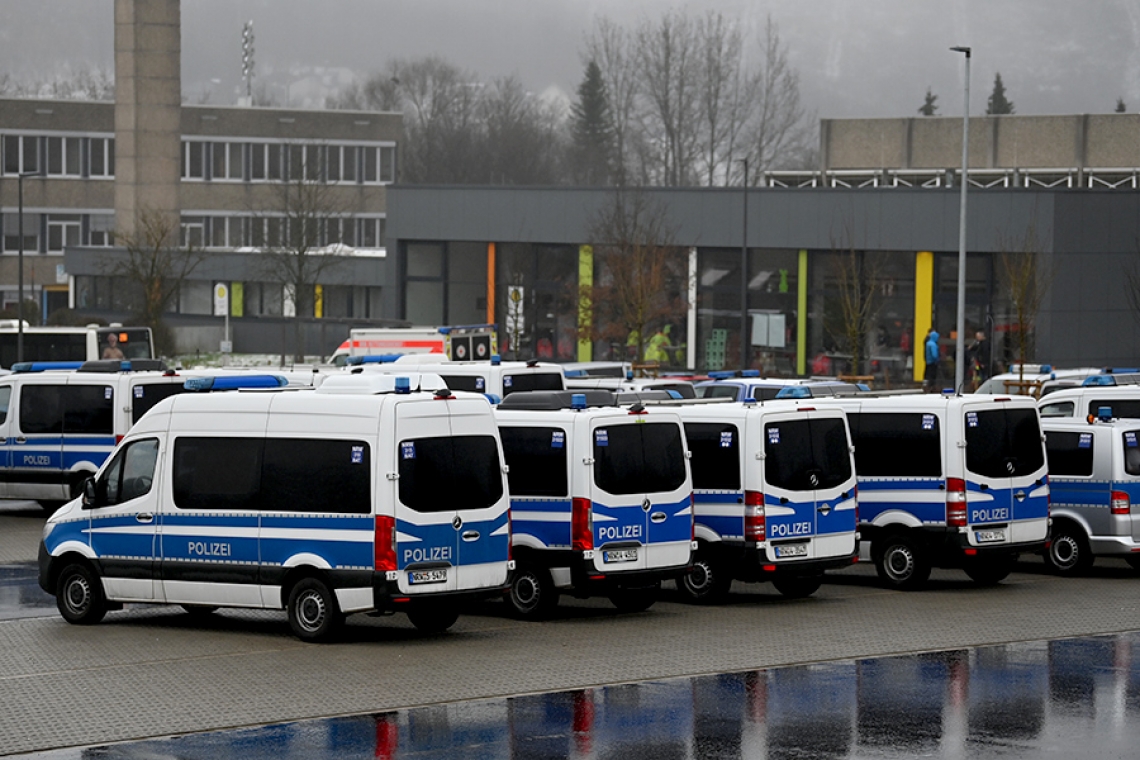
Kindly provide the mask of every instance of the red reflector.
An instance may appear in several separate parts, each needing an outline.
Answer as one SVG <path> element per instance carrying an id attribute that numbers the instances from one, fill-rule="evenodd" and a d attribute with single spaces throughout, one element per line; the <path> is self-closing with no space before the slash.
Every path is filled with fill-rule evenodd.
<path id="1" fill-rule="evenodd" d="M 571 528 L 572 549 L 576 551 L 593 550 L 592 517 L 592 502 L 588 499 L 575 497 L 572 501 Z"/>
<path id="2" fill-rule="evenodd" d="M 391 599 L 395 603 L 405 603 L 410 601 L 410 598 L 404 597 L 399 597 Z"/>
<path id="3" fill-rule="evenodd" d="M 852 558 L 852 564 L 856 564 L 859 562 L 859 558 L 857 555 Z"/>
<path id="4" fill-rule="evenodd" d="M 379 572 L 393 571 L 397 570 L 395 518 L 391 516 L 376 515 L 375 520 L 374 549 L 375 563 L 375 570 Z"/>
<path id="5" fill-rule="evenodd" d="M 753 491 L 745 491 L 745 506 L 764 506 L 763 494 L 761 492 Z"/>
<path id="6" fill-rule="evenodd" d="M 598 581 L 605 580 L 606 576 L 604 575 L 592 575 L 594 576 L 589 576 L 589 579 L 593 581 Z"/>
<path id="7" fill-rule="evenodd" d="M 118 444 L 122 440 L 124 436 L 122 435 L 117 435 L 115 436 L 116 444 Z"/>
<path id="8" fill-rule="evenodd" d="M 778 569 L 776 565 L 763 565 L 762 570 L 766 572 L 774 572 Z"/>
<path id="9" fill-rule="evenodd" d="M 802 408 L 797 408 L 797 411 L 805 412 L 809 412 L 817 410 L 813 407 L 800 407 Z"/>
<path id="10" fill-rule="evenodd" d="M 967 512 L 965 480 L 958 478 L 947 478 L 946 517 L 948 526 L 959 527 L 967 525 Z"/>
<path id="11" fill-rule="evenodd" d="M 994 399 L 995 401 L 1000 402 L 1006 402 L 1011 401 L 1011 398 L 1007 397 L 1002 397 L 1004 398 L 998 398 Z"/>
<path id="12" fill-rule="evenodd" d="M 1130 500 L 1128 494 L 1122 491 L 1111 491 L 1110 510 L 1112 515 L 1126 515 L 1130 514 Z"/>
<path id="13" fill-rule="evenodd" d="M 967 550 L 966 548 L 964 553 L 968 556 L 973 556 L 977 555 L 977 550 L 972 548 L 968 548 Z"/>

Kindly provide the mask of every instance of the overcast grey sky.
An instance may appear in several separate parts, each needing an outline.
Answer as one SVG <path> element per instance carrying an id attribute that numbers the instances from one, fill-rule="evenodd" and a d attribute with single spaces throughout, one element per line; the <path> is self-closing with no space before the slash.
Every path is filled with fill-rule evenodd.
<path id="1" fill-rule="evenodd" d="M 776 21 L 800 76 L 806 105 L 824 118 L 914 116 L 928 85 L 939 96 L 940 115 L 961 115 L 963 58 L 947 50 L 952 44 L 974 47 L 971 113 L 983 113 L 995 71 L 999 71 L 1019 114 L 1100 113 L 1111 111 L 1121 96 L 1131 111 L 1140 111 L 1140 0 L 692 0 L 682 3 L 659 0 L 214 0 L 186 0 L 182 3 L 184 91 L 191 95 L 212 89 L 211 103 L 228 103 L 240 74 L 240 35 L 243 21 L 254 19 L 259 72 L 279 78 L 296 67 L 342 67 L 364 74 L 379 69 L 388 58 L 437 54 L 487 79 L 514 74 L 532 91 L 573 93 L 582 75 L 581 51 L 584 35 L 599 14 L 629 26 L 675 7 L 696 13 L 711 9 L 745 20 L 756 39 L 767 13 Z M 0 70 L 18 75 L 46 77 L 64 65 L 112 67 L 113 0 L 4 0 L 0 34 Z"/>

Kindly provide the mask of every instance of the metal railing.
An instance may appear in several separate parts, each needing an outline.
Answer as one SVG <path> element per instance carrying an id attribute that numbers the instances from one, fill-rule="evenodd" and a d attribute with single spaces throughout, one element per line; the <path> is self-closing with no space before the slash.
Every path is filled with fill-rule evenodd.
<path id="1" fill-rule="evenodd" d="M 764 171 L 760 179 L 760 186 L 786 188 L 830 188 L 849 189 L 872 188 L 958 188 L 961 178 L 961 169 L 859 169 L 854 170 L 800 171 Z M 969 187 L 979 189 L 1006 188 L 1073 188 L 1119 190 L 1134 190 L 1140 187 L 1140 168 L 1096 168 L 1062 167 L 1058 168 L 988 169 L 971 169 L 968 173 Z"/>

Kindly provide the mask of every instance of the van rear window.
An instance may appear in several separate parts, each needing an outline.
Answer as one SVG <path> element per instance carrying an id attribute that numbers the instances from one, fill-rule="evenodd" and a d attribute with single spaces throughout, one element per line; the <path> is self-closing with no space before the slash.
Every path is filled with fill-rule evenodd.
<path id="1" fill-rule="evenodd" d="M 1140 430 L 1122 432 L 1122 439 L 1125 455 L 1125 473 L 1135 476 L 1140 475 Z"/>
<path id="2" fill-rule="evenodd" d="M 159 384 L 141 384 L 134 386 L 132 393 L 132 424 L 137 423 L 140 418 L 163 399 L 186 392 L 184 384 L 171 382 Z"/>
<path id="3" fill-rule="evenodd" d="M 1047 459 L 1050 475 L 1087 477 L 1093 475 L 1094 445 L 1094 435 L 1090 432 L 1068 432 L 1046 431 L 1046 445 Z"/>
<path id="4" fill-rule="evenodd" d="M 924 413 L 865 413 L 849 413 L 848 418 L 855 450 L 856 471 L 860 477 L 940 477 L 942 473 L 942 455 L 939 420 L 936 415 Z"/>
<path id="5" fill-rule="evenodd" d="M 446 384 L 448 389 L 455 391 L 476 392 L 481 393 L 485 393 L 485 378 L 475 375 L 440 375 Z"/>
<path id="6" fill-rule="evenodd" d="M 843 420 L 838 418 L 819 418 L 766 423 L 765 428 L 765 479 L 767 484 L 777 488 L 800 491 L 837 487 L 848 481 L 852 476 L 847 432 Z"/>
<path id="7" fill-rule="evenodd" d="M 1112 411 L 1112 417 L 1119 418 L 1140 418 L 1140 399 L 1106 399 L 1090 401 L 1088 407 L 1088 414 L 1096 416 L 1100 407 L 1109 407 Z"/>
<path id="8" fill-rule="evenodd" d="M 736 399 L 739 391 L 739 387 L 735 385 L 706 385 L 695 388 L 696 394 L 698 398 L 727 398 Z"/>
<path id="9" fill-rule="evenodd" d="M 419 512 L 449 512 L 459 510 L 488 508 L 499 501 L 503 494 L 502 472 L 496 438 L 489 435 L 471 435 L 422 438 L 401 441 L 397 454 L 399 458 L 399 499 L 405 505 Z"/>
<path id="10" fill-rule="evenodd" d="M 692 454 L 691 463 L 693 489 L 726 490 L 740 490 L 739 433 L 736 425 L 720 423 L 686 423 L 684 427 L 689 449 Z"/>
<path id="11" fill-rule="evenodd" d="M 519 391 L 548 390 L 564 390 L 563 376 L 559 373 L 548 372 L 546 373 L 531 373 L 503 376 L 503 396 Z"/>
<path id="12" fill-rule="evenodd" d="M 982 411 L 969 411 L 965 412 L 966 470 L 984 477 L 1003 478 L 1033 475 L 1044 467 L 1045 461 L 1036 409 L 1012 408 L 998 408 Z"/>
<path id="13" fill-rule="evenodd" d="M 594 481 L 599 488 L 610 494 L 621 495 L 674 491 L 686 482 L 685 452 L 680 426 L 674 423 L 644 423 L 640 424 L 620 424 L 596 428 L 593 433 Z"/>
<path id="14" fill-rule="evenodd" d="M 566 432 L 560 428 L 538 427 L 501 427 L 500 432 L 505 458 L 509 467 L 508 478 L 509 492 L 513 496 L 566 497 L 568 493 L 567 457 L 568 444 Z"/>

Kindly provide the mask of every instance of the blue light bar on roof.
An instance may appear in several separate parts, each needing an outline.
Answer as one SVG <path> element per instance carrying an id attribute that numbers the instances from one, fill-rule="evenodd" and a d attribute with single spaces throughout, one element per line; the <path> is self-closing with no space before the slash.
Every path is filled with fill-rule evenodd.
<path id="1" fill-rule="evenodd" d="M 215 391 L 260 388 L 272 388 L 283 387 L 287 385 L 286 377 L 272 375 L 247 375 L 245 376 L 216 376 L 191 378 L 185 381 L 184 388 L 189 391 Z"/>
<path id="2" fill-rule="evenodd" d="M 11 371 L 16 373 L 37 372 L 60 370 L 77 370 L 82 366 L 83 362 L 67 362 L 60 361 L 56 362 L 24 362 L 12 364 Z"/>
<path id="3" fill-rule="evenodd" d="M 760 371 L 757 369 L 747 369 L 741 371 L 740 376 L 743 377 L 760 377 Z"/>
<path id="4" fill-rule="evenodd" d="M 1082 382 L 1082 386 L 1090 387 L 1107 386 L 1113 386 L 1117 385 L 1116 378 L 1111 375 L 1090 375 Z"/>
<path id="5" fill-rule="evenodd" d="M 399 354 L 384 354 L 380 355 L 352 356 L 346 358 L 345 362 L 349 365 L 359 365 L 377 363 L 389 363 L 394 362 L 403 355 Z"/>
<path id="6" fill-rule="evenodd" d="M 776 395 L 776 399 L 804 399 L 813 397 L 811 390 L 805 386 L 788 386 L 781 389 Z"/>
<path id="7" fill-rule="evenodd" d="M 720 380 L 727 379 L 735 377 L 735 372 L 731 371 L 715 371 L 707 373 L 709 377 L 714 380 Z"/>

